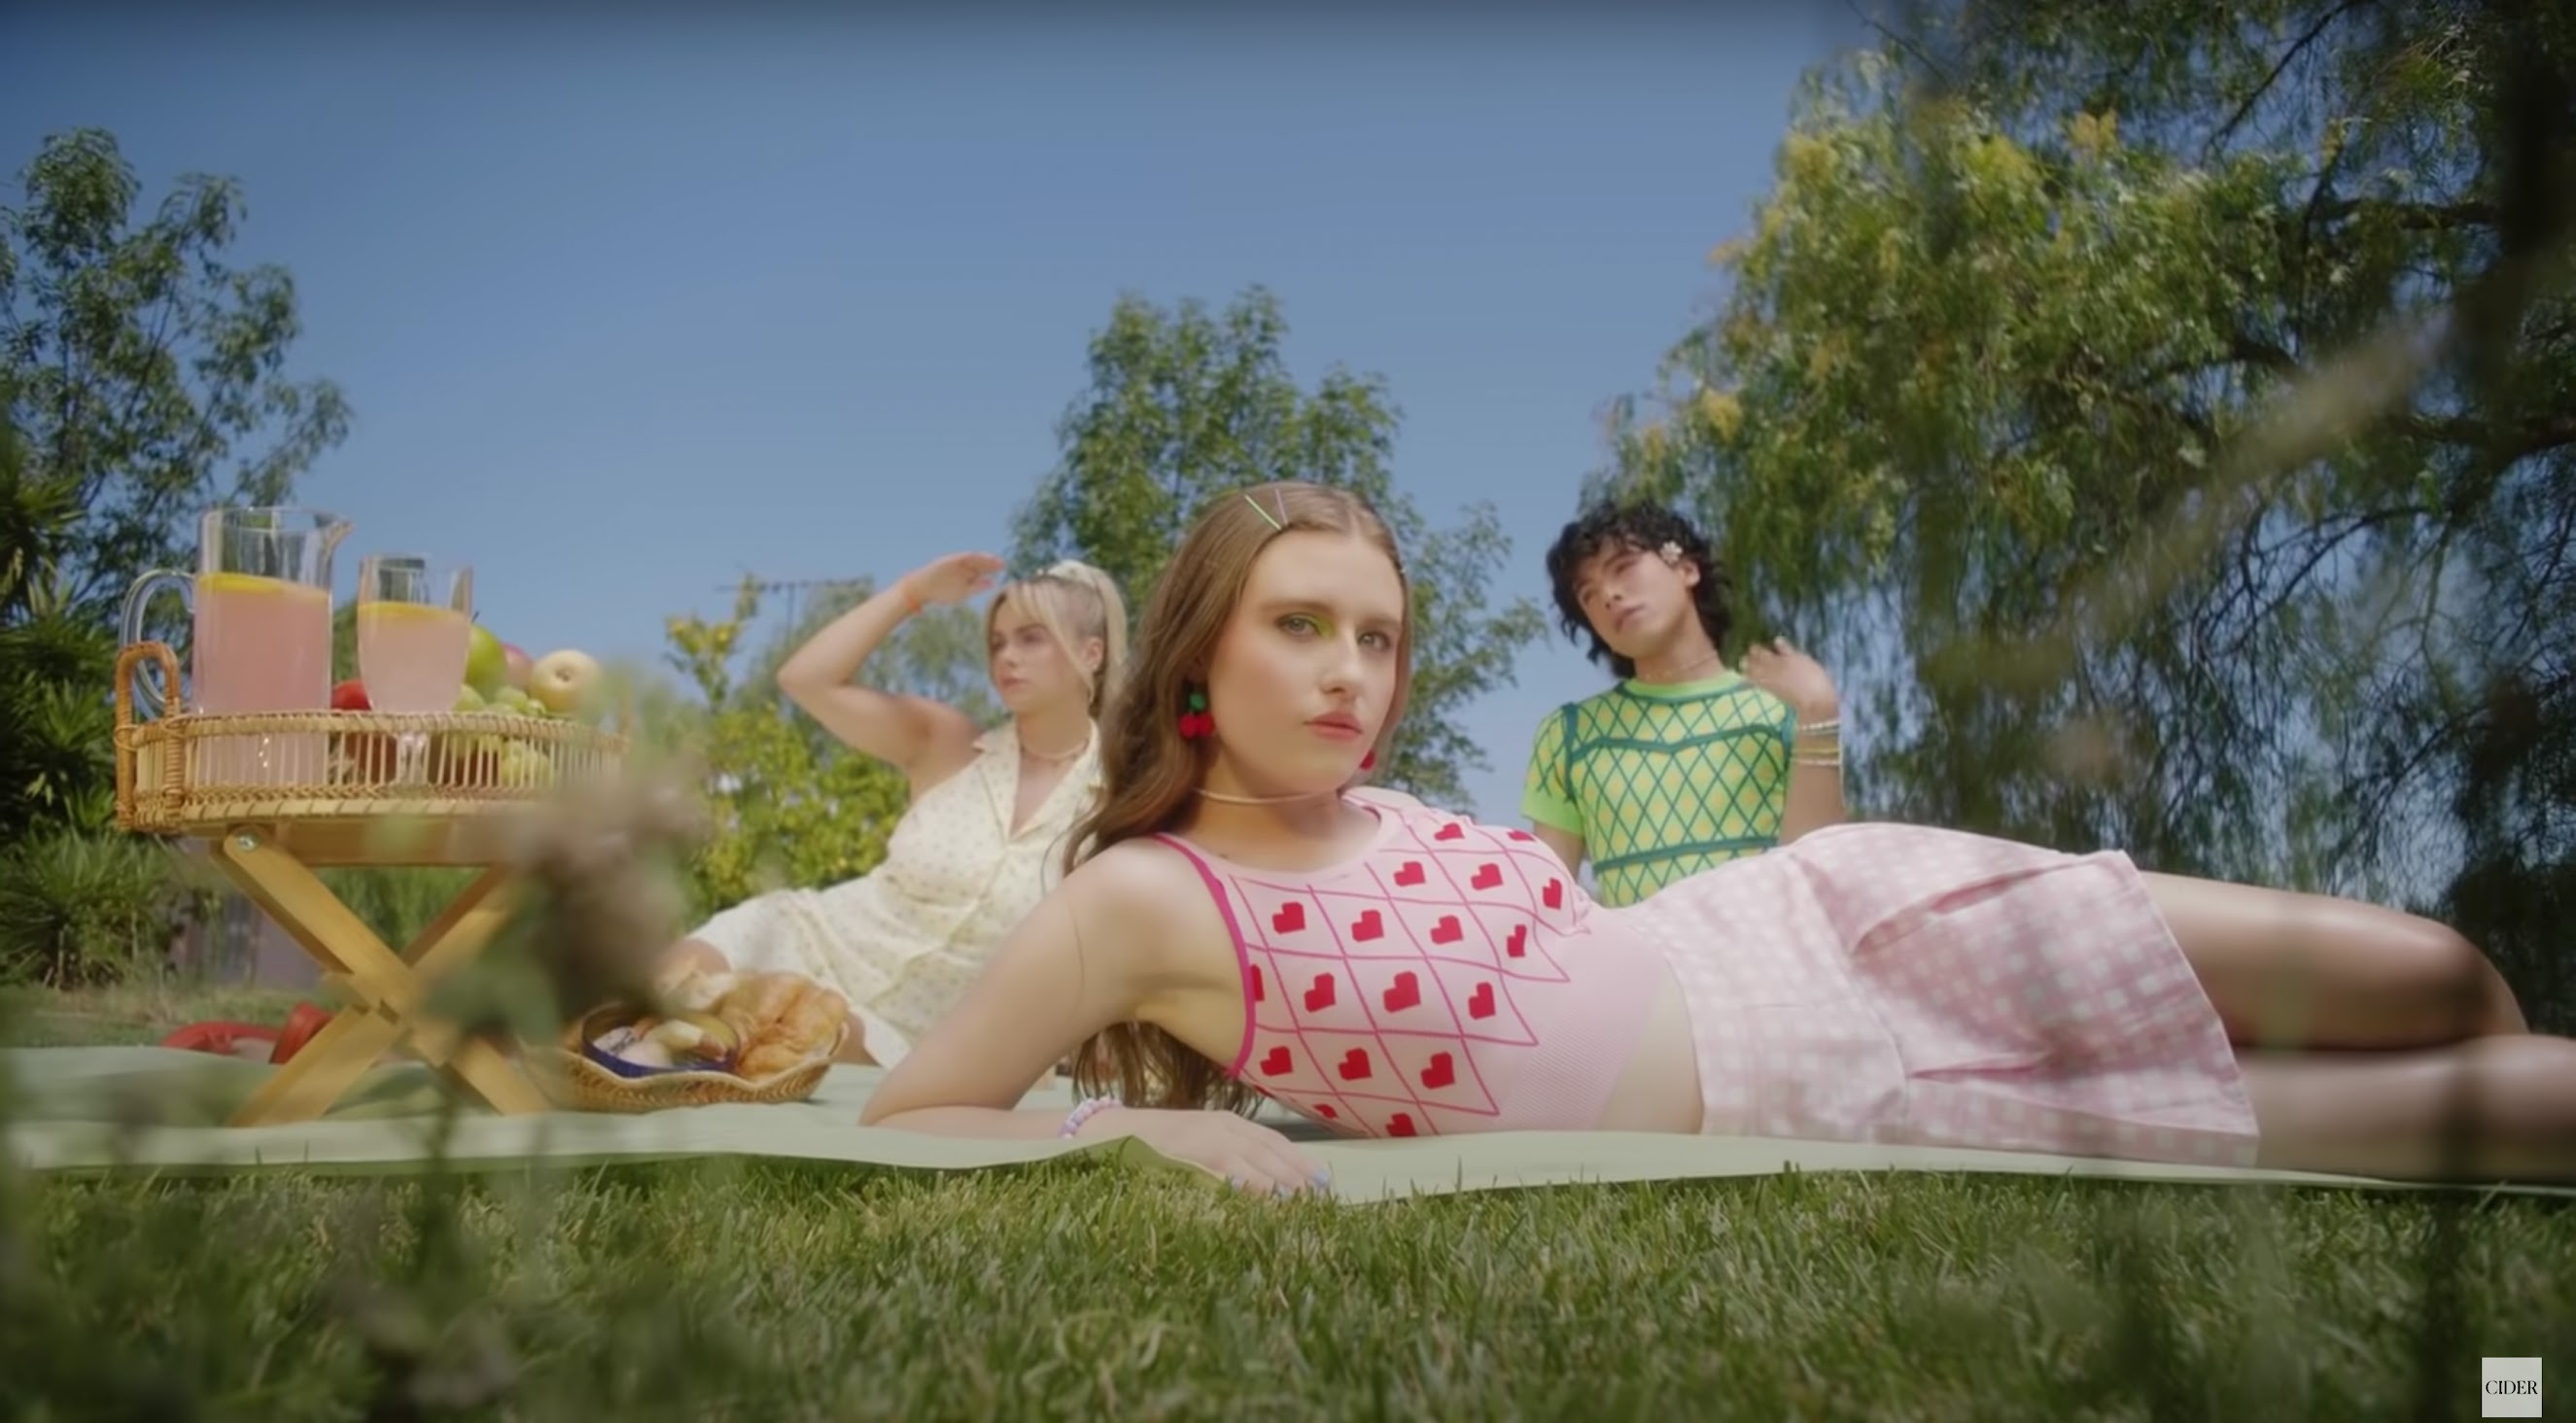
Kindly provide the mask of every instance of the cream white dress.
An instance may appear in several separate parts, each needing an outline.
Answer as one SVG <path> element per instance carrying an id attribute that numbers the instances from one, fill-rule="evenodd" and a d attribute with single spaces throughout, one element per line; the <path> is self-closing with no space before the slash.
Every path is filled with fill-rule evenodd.
<path id="1" fill-rule="evenodd" d="M 890 1067 L 959 999 L 1006 937 L 1063 876 L 1063 856 L 1070 829 L 1091 804 L 1101 783 L 1097 732 L 1023 827 L 1011 830 L 1022 758 L 1016 731 L 1007 724 L 976 739 L 976 759 L 918 799 L 894 827 L 884 860 L 867 875 L 820 890 L 789 889 L 762 894 L 718 913 L 693 934 L 742 971 L 791 971 L 807 974 L 839 990 L 849 1001 L 869 1056 Z"/>

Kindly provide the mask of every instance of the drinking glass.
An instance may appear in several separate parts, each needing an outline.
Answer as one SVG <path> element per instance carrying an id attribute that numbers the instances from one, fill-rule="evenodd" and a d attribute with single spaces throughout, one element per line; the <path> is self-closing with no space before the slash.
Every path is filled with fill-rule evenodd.
<path id="1" fill-rule="evenodd" d="M 371 709 L 389 713 L 430 713 L 454 710 L 464 684 L 470 649 L 472 606 L 472 568 L 463 564 L 444 564 L 416 554 L 378 554 L 362 560 L 355 613 L 357 664 Z M 406 732 L 399 740 L 398 780 L 425 780 L 427 734 Z"/>

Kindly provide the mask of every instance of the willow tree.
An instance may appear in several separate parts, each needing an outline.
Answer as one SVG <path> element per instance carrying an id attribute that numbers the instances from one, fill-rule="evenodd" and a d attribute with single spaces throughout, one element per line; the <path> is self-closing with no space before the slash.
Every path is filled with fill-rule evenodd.
<path id="1" fill-rule="evenodd" d="M 2016 0 L 1919 14 L 1805 89 L 1750 229 L 1715 254 L 1730 283 L 1718 308 L 1669 354 L 1663 390 L 1621 409 L 1609 487 L 1698 505 L 1765 618 L 1825 651 L 1845 684 L 1862 808 L 2079 847 L 2122 844 L 2151 866 L 2405 899 L 2452 914 L 2496 944 L 2529 994 L 2566 994 L 2561 934 L 2576 856 L 2576 623 L 2576 342 L 2567 277 L 2571 44 L 2563 18 L 2345 3 L 2114 7 Z"/>

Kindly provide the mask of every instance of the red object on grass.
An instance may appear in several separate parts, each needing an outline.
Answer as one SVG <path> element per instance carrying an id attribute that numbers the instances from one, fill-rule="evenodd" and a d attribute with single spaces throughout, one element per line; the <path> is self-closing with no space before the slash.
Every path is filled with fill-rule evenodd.
<path id="1" fill-rule="evenodd" d="M 165 1036 L 158 1045 L 168 1048 L 199 1051 L 222 1055 L 233 1055 L 236 1042 L 243 1040 L 274 1042 L 280 1035 L 278 1029 L 233 1021 L 205 1021 L 187 1025 Z"/>
<path id="2" fill-rule="evenodd" d="M 293 1008 L 283 1029 L 232 1021 L 204 1021 L 183 1026 L 161 1039 L 160 1046 L 229 1056 L 234 1055 L 237 1043 L 265 1041 L 273 1044 L 269 1059 L 272 1064 L 285 1064 L 331 1020 L 332 1014 L 315 1003 L 304 1002 Z"/>
<path id="3" fill-rule="evenodd" d="M 284 1064 L 317 1033 L 331 1021 L 333 1015 L 316 1004 L 305 1002 L 299 1004 L 291 1011 L 284 1029 L 278 1038 L 270 1061 L 275 1064 Z"/>

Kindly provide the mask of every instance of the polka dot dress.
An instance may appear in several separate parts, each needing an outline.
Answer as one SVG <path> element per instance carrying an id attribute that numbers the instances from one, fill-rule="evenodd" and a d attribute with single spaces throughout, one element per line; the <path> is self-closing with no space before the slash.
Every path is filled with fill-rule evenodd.
<path id="1" fill-rule="evenodd" d="M 884 861 L 869 875 L 820 890 L 786 889 L 753 898 L 716 915 L 692 936 L 717 948 L 738 970 L 802 972 L 832 986 L 849 1000 L 872 1058 L 890 1066 L 959 999 L 1009 933 L 1059 879 L 1067 836 L 1100 787 L 1097 734 L 1018 833 L 1010 830 L 1021 766 L 1018 736 L 1007 725 L 979 737 L 977 759 L 921 797 L 895 826 Z"/>

